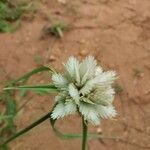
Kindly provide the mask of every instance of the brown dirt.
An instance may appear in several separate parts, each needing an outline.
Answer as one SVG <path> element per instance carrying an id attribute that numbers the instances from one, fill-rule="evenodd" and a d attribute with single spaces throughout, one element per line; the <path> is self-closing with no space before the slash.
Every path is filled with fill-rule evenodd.
<path id="1" fill-rule="evenodd" d="M 42 59 L 41 62 L 42 64 L 54 67 L 57 69 L 62 69 L 61 62 L 65 62 L 70 55 L 74 55 L 81 59 L 88 54 L 94 55 L 101 63 L 101 65 L 107 69 L 110 68 L 116 70 L 119 76 L 118 83 L 123 86 L 123 92 L 116 96 L 115 101 L 115 105 L 118 112 L 118 115 L 115 121 L 111 121 L 107 120 L 102 122 L 101 127 L 103 132 L 118 135 L 122 137 L 125 141 L 107 140 L 100 141 L 98 140 L 90 140 L 88 145 L 90 150 L 104 150 L 108 149 L 115 150 L 144 150 L 145 148 L 150 149 L 150 79 L 150 0 L 144 0 L 81 0 L 71 1 L 67 0 L 65 6 L 53 0 L 49 1 L 44 0 L 39 4 L 39 9 L 33 21 L 24 20 L 20 29 L 14 33 L 8 34 L 0 34 L 0 66 L 6 70 L 7 74 L 15 78 L 36 67 L 38 65 L 34 60 L 35 56 L 40 55 Z M 61 140 L 54 136 L 48 121 L 47 121 L 34 129 L 26 135 L 18 139 L 10 144 L 11 150 L 56 150 L 60 149 L 65 150 L 76 150 L 80 149 L 80 140 Z M 16 118 L 16 124 L 18 129 L 25 127 L 37 118 L 50 110 L 53 102 L 53 98 L 32 95 L 29 102 L 18 115 Z M 41 39 L 42 33 L 42 29 L 45 25 L 49 24 L 45 14 L 51 12 L 52 15 L 60 19 L 64 20 L 70 25 L 70 29 L 65 33 L 63 39 L 56 39 L 50 35 Z M 80 131 L 80 122 L 78 117 L 71 116 L 60 121 L 58 125 L 62 130 L 69 131 Z M 37 83 L 40 81 L 33 78 L 32 82 Z M 43 76 L 44 80 L 48 81 L 47 76 Z M 4 80 L 4 74 L 2 74 L 0 79 Z"/>

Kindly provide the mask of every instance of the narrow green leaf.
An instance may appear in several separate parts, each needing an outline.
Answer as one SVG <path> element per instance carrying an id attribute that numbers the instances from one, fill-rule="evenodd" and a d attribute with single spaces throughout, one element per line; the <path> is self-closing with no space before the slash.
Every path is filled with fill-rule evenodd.
<path id="1" fill-rule="evenodd" d="M 0 117 L 0 122 L 2 120 L 6 120 L 13 117 L 12 115 L 3 115 L 1 116 Z"/>
<path id="2" fill-rule="evenodd" d="M 14 122 L 14 118 L 16 114 L 17 110 L 16 112 L 16 104 L 15 100 L 14 100 L 10 98 L 9 97 L 6 101 L 6 110 L 5 115 L 9 115 L 7 116 L 12 115 L 12 117 L 7 119 L 8 120 L 5 120 L 7 127 L 6 125 L 5 130 L 10 131 L 12 133 L 14 133 L 16 128 L 15 127 Z"/>
<path id="3" fill-rule="evenodd" d="M 55 92 L 58 91 L 56 87 L 52 84 L 50 85 L 51 84 L 47 85 L 27 85 L 15 87 L 7 87 L 3 89 L 6 90 L 30 90 L 36 92 L 49 92 L 47 93 L 51 92 Z"/>
<path id="4" fill-rule="evenodd" d="M 31 124 L 25 128 L 16 133 L 9 138 L 5 141 L 1 143 L 0 144 L 0 148 L 6 145 L 10 142 L 17 138 L 18 137 L 28 132 L 32 129 L 46 120 L 50 117 L 50 115 L 49 117 L 50 113 L 47 113 L 47 114 L 43 116 Z"/>
<path id="5" fill-rule="evenodd" d="M 50 71 L 51 73 L 56 72 L 54 70 L 48 67 L 43 66 L 35 69 L 34 69 L 31 71 L 25 74 L 17 79 L 10 82 L 9 82 L 7 86 L 18 83 L 19 82 L 24 82 L 25 81 L 33 75 L 38 73 L 41 72 L 46 71 Z"/>
<path id="6" fill-rule="evenodd" d="M 13 117 L 16 113 L 16 104 L 15 100 L 14 100 L 10 98 L 6 101 L 6 115 L 13 115 Z"/>
<path id="7" fill-rule="evenodd" d="M 26 90 L 20 90 L 18 95 L 20 98 L 25 96 L 26 92 Z"/>
<path id="8" fill-rule="evenodd" d="M 55 124 L 57 120 L 55 119 L 53 119 L 50 117 L 50 122 L 53 130 L 56 136 L 60 138 L 61 139 L 69 139 L 82 138 L 83 135 L 80 133 L 78 134 L 72 133 L 73 134 L 63 133 L 56 128 L 55 125 Z M 107 135 L 103 134 L 91 133 L 88 134 L 88 139 L 120 139 L 120 137 L 116 136 Z M 50 115 L 51 115 L 52 111 L 51 111 Z"/>
<path id="9" fill-rule="evenodd" d="M 52 119 L 50 116 L 50 122 L 53 130 L 55 134 L 55 135 L 62 139 L 68 139 L 77 138 L 81 138 L 82 136 L 82 134 L 68 134 L 60 132 L 57 128 L 54 127 L 56 126 L 54 126 L 57 120 L 56 119 Z M 51 116 L 51 113 L 50 114 Z"/>

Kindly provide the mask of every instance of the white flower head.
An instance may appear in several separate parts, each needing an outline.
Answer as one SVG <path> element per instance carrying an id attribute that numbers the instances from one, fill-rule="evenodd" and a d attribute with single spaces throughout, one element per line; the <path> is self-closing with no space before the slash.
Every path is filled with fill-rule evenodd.
<path id="1" fill-rule="evenodd" d="M 73 114 L 78 111 L 83 117 L 84 115 L 84 119 L 93 124 L 97 125 L 99 124 L 101 119 L 104 118 L 111 118 L 116 116 L 116 112 L 112 104 L 114 99 L 114 95 L 115 93 L 113 87 L 112 89 L 112 84 L 116 78 L 116 73 L 113 71 L 108 71 L 104 72 L 101 67 L 97 65 L 97 61 L 91 56 L 86 57 L 81 63 L 74 57 L 73 56 L 68 59 L 68 60 L 66 64 L 64 64 L 65 70 L 64 74 L 63 75 L 56 73 L 53 74 L 52 77 L 53 82 L 60 92 L 59 93 L 55 98 L 57 104 L 52 113 L 52 117 L 53 119 L 57 119 L 65 116 L 69 114 Z"/>

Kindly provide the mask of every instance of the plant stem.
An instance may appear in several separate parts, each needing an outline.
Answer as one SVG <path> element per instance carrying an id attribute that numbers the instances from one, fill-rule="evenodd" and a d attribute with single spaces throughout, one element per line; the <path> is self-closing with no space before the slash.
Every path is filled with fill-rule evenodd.
<path id="1" fill-rule="evenodd" d="M 18 132 L 8 139 L 2 144 L 2 146 L 5 145 L 18 137 L 24 134 L 30 130 L 35 127 L 49 118 L 50 118 L 50 113 L 48 113 L 36 121 L 32 123 L 32 124 Z"/>
<path id="2" fill-rule="evenodd" d="M 82 150 L 86 150 L 87 144 L 87 140 L 88 128 L 87 123 L 84 119 L 83 117 L 82 119 L 82 129 L 83 127 L 82 132 L 83 130 L 82 135 L 83 133 L 82 140 Z"/>

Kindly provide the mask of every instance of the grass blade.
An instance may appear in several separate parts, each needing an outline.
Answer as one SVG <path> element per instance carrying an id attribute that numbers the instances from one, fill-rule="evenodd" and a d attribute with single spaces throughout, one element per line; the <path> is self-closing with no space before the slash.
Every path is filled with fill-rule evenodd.
<path id="1" fill-rule="evenodd" d="M 32 124 L 25 128 L 26 129 L 21 130 L 8 139 L 3 143 L 0 145 L 1 146 L 3 146 L 15 139 L 20 136 L 24 134 L 33 128 L 40 124 L 46 120 L 50 117 L 48 112 L 47 114 L 42 117 L 36 121 L 32 123 Z"/>
<path id="2" fill-rule="evenodd" d="M 56 88 L 53 84 L 48 84 L 50 85 L 27 85 L 15 87 L 7 87 L 3 89 L 6 90 L 30 90 L 35 92 L 40 93 L 46 92 L 47 93 L 59 91 L 57 90 L 57 86 Z"/>
<path id="3" fill-rule="evenodd" d="M 0 116 L 0 122 L 2 120 L 6 120 L 12 118 L 14 116 L 10 115 L 4 115 Z"/>
<path id="4" fill-rule="evenodd" d="M 31 71 L 25 74 L 17 79 L 10 82 L 9 82 L 7 86 L 18 83 L 19 82 L 24 82 L 25 81 L 33 75 L 39 73 L 39 72 L 48 71 L 52 73 L 55 72 L 54 70 L 48 67 L 43 66 L 41 67 L 34 69 Z"/>
<path id="5" fill-rule="evenodd" d="M 57 120 L 56 119 L 52 119 L 50 116 L 50 123 L 55 134 L 55 135 L 61 139 L 69 139 L 82 138 L 83 135 L 81 133 L 75 134 L 77 133 L 63 133 L 56 128 L 55 125 L 55 124 Z M 120 137 L 111 135 L 112 136 L 108 135 L 95 133 L 89 133 L 88 135 L 87 133 L 88 139 L 120 139 Z M 53 110 L 52 110 L 50 114 L 51 116 L 51 114 Z M 53 109 L 55 107 L 54 105 Z"/>

